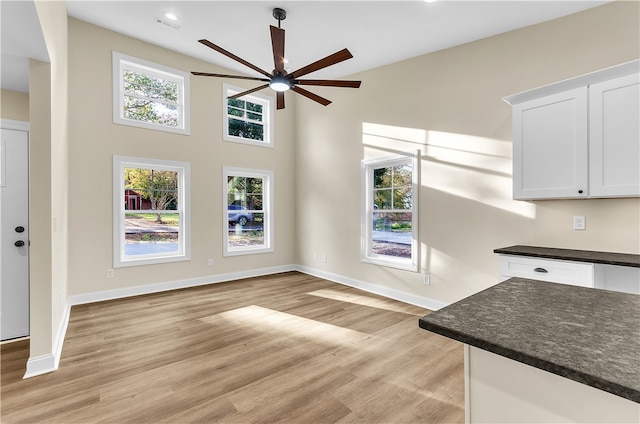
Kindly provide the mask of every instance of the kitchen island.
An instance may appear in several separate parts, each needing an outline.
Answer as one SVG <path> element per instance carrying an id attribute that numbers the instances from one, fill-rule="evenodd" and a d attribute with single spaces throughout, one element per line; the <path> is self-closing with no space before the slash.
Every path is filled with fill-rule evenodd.
<path id="1" fill-rule="evenodd" d="M 422 318 L 418 322 L 421 328 L 465 343 L 466 422 L 640 422 L 640 296 L 635 295 L 520 278 L 512 278 Z"/>

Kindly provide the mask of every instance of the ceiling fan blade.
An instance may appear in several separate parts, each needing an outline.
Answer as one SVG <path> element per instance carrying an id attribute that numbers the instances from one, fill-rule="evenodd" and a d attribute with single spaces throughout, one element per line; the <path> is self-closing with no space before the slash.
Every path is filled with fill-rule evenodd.
<path id="1" fill-rule="evenodd" d="M 277 108 L 277 110 L 284 109 L 285 107 L 285 93 L 283 92 L 276 92 Z"/>
<path id="2" fill-rule="evenodd" d="M 295 86 L 294 86 L 290 88 L 297 93 L 302 95 L 323 105 L 326 106 L 331 103 L 331 101 L 299 87 Z"/>
<path id="3" fill-rule="evenodd" d="M 290 74 L 292 78 L 297 78 L 301 76 L 305 75 L 318 70 L 338 63 L 353 57 L 347 48 L 344 49 L 308 65 L 295 71 Z"/>
<path id="4" fill-rule="evenodd" d="M 326 86 L 335 87 L 358 88 L 360 87 L 362 81 L 342 80 L 294 80 L 294 84 L 305 85 Z"/>
<path id="5" fill-rule="evenodd" d="M 236 99 L 246 95 L 263 89 L 269 87 L 269 84 L 267 84 L 260 86 L 243 92 L 230 96 L 228 96 L 228 99 Z"/>
<path id="6" fill-rule="evenodd" d="M 235 55 L 226 50 L 221 47 L 216 45 L 205 39 L 200 39 L 198 42 L 240 63 L 270 78 L 272 77 L 272 75 L 258 67 Z"/>
<path id="7" fill-rule="evenodd" d="M 270 28 L 275 69 L 276 74 L 277 73 L 283 74 L 285 70 L 284 66 L 285 55 L 284 57 L 285 41 L 285 30 L 280 28 L 275 27 L 271 24 Z"/>
<path id="8" fill-rule="evenodd" d="M 191 72 L 193 75 L 200 76 L 219 77 L 226 78 L 243 79 L 248 80 L 267 81 L 271 81 L 269 80 L 270 79 L 253 77 L 237 75 L 217 74 L 215 73 L 197 72 L 193 71 Z"/>

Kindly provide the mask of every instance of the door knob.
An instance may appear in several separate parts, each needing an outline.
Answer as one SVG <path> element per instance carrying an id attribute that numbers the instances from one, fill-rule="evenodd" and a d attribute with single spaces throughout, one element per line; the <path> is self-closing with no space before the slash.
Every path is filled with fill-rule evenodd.
<path id="1" fill-rule="evenodd" d="M 17 247 L 21 247 L 25 245 L 25 242 L 21 240 L 19 240 L 14 243 L 14 245 Z"/>
<path id="2" fill-rule="evenodd" d="M 22 226 L 17 226 L 15 229 L 15 230 L 17 233 L 21 233 L 25 231 L 25 228 Z"/>

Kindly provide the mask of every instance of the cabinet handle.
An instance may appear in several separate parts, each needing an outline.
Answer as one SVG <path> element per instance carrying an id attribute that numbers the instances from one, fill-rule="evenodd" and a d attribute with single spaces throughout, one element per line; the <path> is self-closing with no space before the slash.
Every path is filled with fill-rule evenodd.
<path id="1" fill-rule="evenodd" d="M 581 194 L 583 193 L 583 190 L 578 190 L 578 193 Z"/>
<path id="2" fill-rule="evenodd" d="M 534 272 L 543 273 L 547 273 L 549 272 L 545 269 L 539 267 L 534 269 Z"/>

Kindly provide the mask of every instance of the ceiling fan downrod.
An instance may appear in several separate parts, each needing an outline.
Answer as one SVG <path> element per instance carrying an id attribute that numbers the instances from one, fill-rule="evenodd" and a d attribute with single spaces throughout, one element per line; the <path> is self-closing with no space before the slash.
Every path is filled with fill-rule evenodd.
<path id="1" fill-rule="evenodd" d="M 272 14 L 274 18 L 278 21 L 278 27 L 279 29 L 281 27 L 280 22 L 281 24 L 281 20 L 285 20 L 286 18 L 286 12 L 284 9 L 280 8 L 274 8 Z"/>

